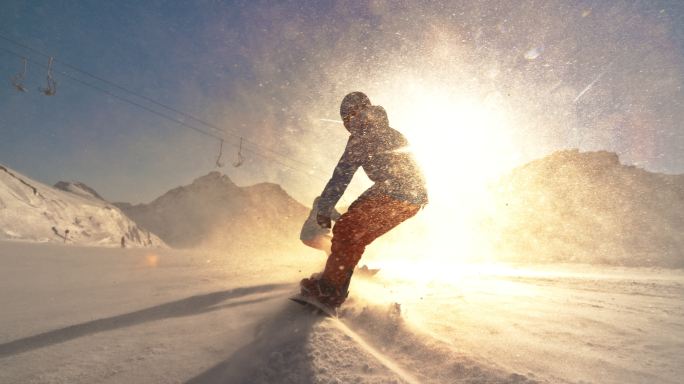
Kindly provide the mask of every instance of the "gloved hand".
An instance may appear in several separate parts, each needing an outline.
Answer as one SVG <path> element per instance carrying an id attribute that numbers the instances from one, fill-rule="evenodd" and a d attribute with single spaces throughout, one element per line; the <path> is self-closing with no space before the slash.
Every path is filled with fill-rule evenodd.
<path id="1" fill-rule="evenodd" d="M 319 226 L 323 228 L 330 229 L 332 225 L 330 217 L 319 213 L 320 214 L 317 214 L 316 220 Z"/>

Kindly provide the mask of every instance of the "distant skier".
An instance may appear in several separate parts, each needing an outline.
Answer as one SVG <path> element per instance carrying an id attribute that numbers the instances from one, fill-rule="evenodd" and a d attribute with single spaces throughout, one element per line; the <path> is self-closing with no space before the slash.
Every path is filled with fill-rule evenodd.
<path id="1" fill-rule="evenodd" d="M 353 202 L 347 211 L 336 222 L 333 231 L 331 251 L 323 272 L 304 279 L 300 283 L 302 295 L 313 299 L 330 308 L 337 308 L 346 300 L 352 274 L 366 247 L 377 238 L 416 214 L 428 201 L 424 177 L 408 148 L 408 142 L 402 134 L 390 127 L 385 110 L 379 106 L 373 106 L 367 96 L 360 92 L 352 92 L 344 97 L 339 110 L 345 127 L 351 133 L 344 152 L 317 202 L 316 223 L 325 230 L 330 228 L 334 207 L 343 194 L 358 168 L 362 167 L 369 178 L 374 184 Z"/>

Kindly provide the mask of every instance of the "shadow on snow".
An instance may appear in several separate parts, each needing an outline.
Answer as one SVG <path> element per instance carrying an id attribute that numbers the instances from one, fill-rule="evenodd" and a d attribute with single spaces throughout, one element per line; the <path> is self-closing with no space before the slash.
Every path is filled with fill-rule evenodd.
<path id="1" fill-rule="evenodd" d="M 288 383 L 307 384 L 314 383 L 314 374 L 312 364 L 310 334 L 315 324 L 325 317 L 304 309 L 298 304 L 291 302 L 285 304 L 282 310 L 266 320 L 258 326 L 255 339 L 249 344 L 236 351 L 231 357 L 189 380 L 184 384 L 204 384 L 227 383 L 235 384 L 250 383 Z"/>
<path id="2" fill-rule="evenodd" d="M 163 319 L 196 315 L 231 307 L 250 304 L 270 299 L 269 297 L 242 301 L 220 305 L 224 301 L 253 294 L 268 292 L 289 287 L 292 284 L 269 284 L 259 286 L 245 287 L 193 296 L 180 300 L 167 303 L 122 315 L 96 320 L 74 325 L 5 343 L 0 345 L 0 358 L 18 354 L 64 342 L 92 334 L 133 326 L 144 323 Z"/>

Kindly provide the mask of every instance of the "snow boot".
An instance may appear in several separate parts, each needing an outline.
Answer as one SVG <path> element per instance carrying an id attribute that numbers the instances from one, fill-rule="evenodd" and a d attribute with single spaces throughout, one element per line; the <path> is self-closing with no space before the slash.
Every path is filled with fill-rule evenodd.
<path id="1" fill-rule="evenodd" d="M 348 295 L 348 283 L 343 288 L 338 288 L 320 276 L 320 274 L 315 274 L 308 278 L 302 279 L 300 283 L 301 293 L 304 296 L 312 298 L 324 305 L 332 309 L 338 308 L 346 299 Z"/>

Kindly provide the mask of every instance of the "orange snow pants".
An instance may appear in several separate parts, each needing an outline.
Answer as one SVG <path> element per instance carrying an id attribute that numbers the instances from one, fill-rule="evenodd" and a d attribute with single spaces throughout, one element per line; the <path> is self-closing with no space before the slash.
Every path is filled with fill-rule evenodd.
<path id="1" fill-rule="evenodd" d="M 421 206 L 382 194 L 377 194 L 358 199 L 352 203 L 347 212 L 338 219 L 333 227 L 332 252 L 328 257 L 322 278 L 328 281 L 345 293 L 354 269 L 362 256 L 366 246 L 404 221 L 417 214 Z"/>

